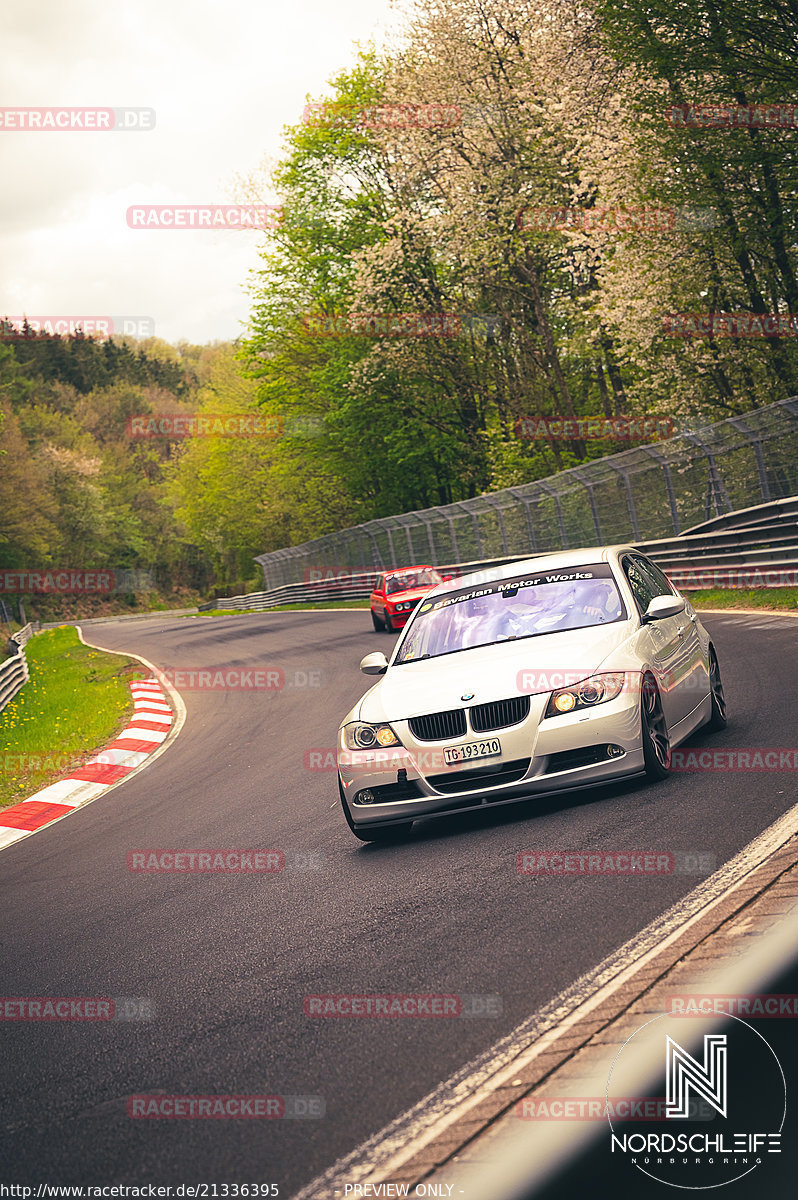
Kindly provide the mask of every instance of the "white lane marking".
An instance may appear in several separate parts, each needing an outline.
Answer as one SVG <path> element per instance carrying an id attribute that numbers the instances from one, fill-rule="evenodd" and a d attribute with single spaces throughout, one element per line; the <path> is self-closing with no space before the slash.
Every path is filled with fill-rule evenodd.
<path id="1" fill-rule="evenodd" d="M 751 623 L 744 626 L 745 630 L 756 630 L 775 631 L 776 627 L 776 624 L 772 622 L 766 624 L 759 622 L 757 623 Z"/>
<path id="2" fill-rule="evenodd" d="M 148 757 L 150 751 L 135 751 L 120 747 L 109 747 L 97 756 L 89 760 L 81 770 L 90 765 L 123 765 L 131 768 L 138 765 Z"/>
<path id="3" fill-rule="evenodd" d="M 26 835 L 29 831 L 12 827 L 0 827 L 0 851 Z M 69 812 L 73 811 L 70 807 Z"/>
<path id="4" fill-rule="evenodd" d="M 293 1196 L 292 1200 L 340 1200 L 345 1183 L 355 1184 L 376 1175 L 384 1179 L 482 1100 L 546 1050 L 558 1038 L 583 1019 L 661 951 L 721 902 L 743 879 L 798 831 L 798 804 L 749 843 L 737 855 L 603 961 L 574 982 L 476 1060 L 462 1068 L 412 1108 L 407 1110 Z"/>
<path id="5" fill-rule="evenodd" d="M 168 736 L 168 731 L 160 731 L 138 728 L 132 728 L 129 726 L 121 732 L 115 740 L 114 744 L 126 740 L 149 743 L 157 745 L 163 742 Z"/>
<path id="6" fill-rule="evenodd" d="M 77 789 L 76 781 L 68 776 L 42 789 L 31 796 L 24 799 L 20 803 L 34 800 L 38 802 L 51 803 L 63 802 L 72 804 L 70 797 Z"/>
<path id="7" fill-rule="evenodd" d="M 713 617 L 727 617 L 731 620 L 735 620 L 746 628 L 746 624 L 751 617 L 762 620 L 770 625 L 775 625 L 784 620 L 795 620 L 798 616 L 798 612 L 787 611 L 783 612 L 770 612 L 764 611 L 759 608 L 738 608 L 734 610 L 730 608 L 695 608 L 699 620 L 702 616 Z"/>

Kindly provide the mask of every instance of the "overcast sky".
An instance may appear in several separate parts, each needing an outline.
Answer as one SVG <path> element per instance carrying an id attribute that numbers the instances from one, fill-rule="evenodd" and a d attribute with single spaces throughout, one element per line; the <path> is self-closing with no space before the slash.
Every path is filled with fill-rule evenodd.
<path id="1" fill-rule="evenodd" d="M 263 237 L 252 230 L 129 229 L 126 209 L 135 204 L 224 204 L 237 197 L 235 179 L 280 156 L 283 125 L 299 121 L 307 99 L 324 95 L 328 78 L 354 61 L 355 42 L 382 41 L 398 21 L 390 0 L 238 0 L 228 5 L 200 0 L 43 0 L 35 5 L 4 2 L 0 46 L 0 108 L 124 106 L 155 109 L 155 129 L 149 132 L 23 131 L 0 128 L 0 177 L 2 184 L 0 315 L 146 316 L 152 319 L 156 336 L 200 342 L 238 337 L 249 313 L 248 272 L 259 265 L 257 249 Z"/>

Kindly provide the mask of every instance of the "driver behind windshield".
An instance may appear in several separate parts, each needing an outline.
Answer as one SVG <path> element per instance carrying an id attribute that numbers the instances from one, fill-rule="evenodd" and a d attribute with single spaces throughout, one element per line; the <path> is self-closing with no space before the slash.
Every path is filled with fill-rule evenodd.
<path id="1" fill-rule="evenodd" d="M 414 575 L 402 575 L 404 576 L 392 577 L 387 581 L 386 594 L 391 595 L 418 586 L 416 576 Z"/>
<path id="2" fill-rule="evenodd" d="M 620 598 L 614 585 L 609 580 L 598 580 L 581 584 L 575 607 L 576 611 L 574 615 L 582 626 L 611 621 L 615 621 L 621 614 Z"/>
<path id="3" fill-rule="evenodd" d="M 492 620 L 487 640 L 502 640 L 533 635 L 537 633 L 547 632 L 560 622 L 562 611 L 560 590 L 556 585 L 548 586 L 543 585 L 514 596 L 506 595 L 501 600 L 501 607 Z"/>

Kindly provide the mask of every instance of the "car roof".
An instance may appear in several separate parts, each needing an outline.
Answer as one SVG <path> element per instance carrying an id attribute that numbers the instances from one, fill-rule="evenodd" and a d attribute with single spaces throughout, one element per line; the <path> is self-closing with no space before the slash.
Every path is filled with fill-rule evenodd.
<path id="1" fill-rule="evenodd" d="M 386 577 L 392 575 L 401 574 L 426 569 L 433 569 L 429 563 L 399 568 L 393 568 L 382 572 Z"/>
<path id="2" fill-rule="evenodd" d="M 495 567 L 479 570 L 436 586 L 428 595 L 434 597 L 480 582 L 492 582 L 512 577 L 527 571 L 537 572 L 573 568 L 595 563 L 616 561 L 625 552 L 642 553 L 629 544 L 617 544 L 608 546 L 587 547 L 536 556 Z"/>

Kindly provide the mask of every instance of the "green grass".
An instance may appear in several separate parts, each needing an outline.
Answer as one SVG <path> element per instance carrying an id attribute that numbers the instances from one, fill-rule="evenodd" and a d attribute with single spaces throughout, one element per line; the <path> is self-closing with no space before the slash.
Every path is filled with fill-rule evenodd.
<path id="1" fill-rule="evenodd" d="M 66 776 L 102 748 L 124 727 L 133 711 L 129 680 L 147 674 L 141 664 L 122 655 L 114 655 L 83 646 L 71 625 L 36 634 L 25 648 L 31 678 L 0 714 L 0 808 L 23 799 L 60 778 Z"/>
<path id="2" fill-rule="evenodd" d="M 198 614 L 203 617 L 255 615 L 261 615 L 265 612 L 300 611 L 306 610 L 310 611 L 336 608 L 369 610 L 369 602 L 366 598 L 362 600 L 347 600 L 313 601 L 281 605 L 265 610 L 240 610 L 226 609 L 208 610 Z"/>
<path id="3" fill-rule="evenodd" d="M 783 587 L 745 590 L 739 589 L 710 589 L 684 592 L 696 609 L 755 609 L 798 612 L 798 587 Z"/>

